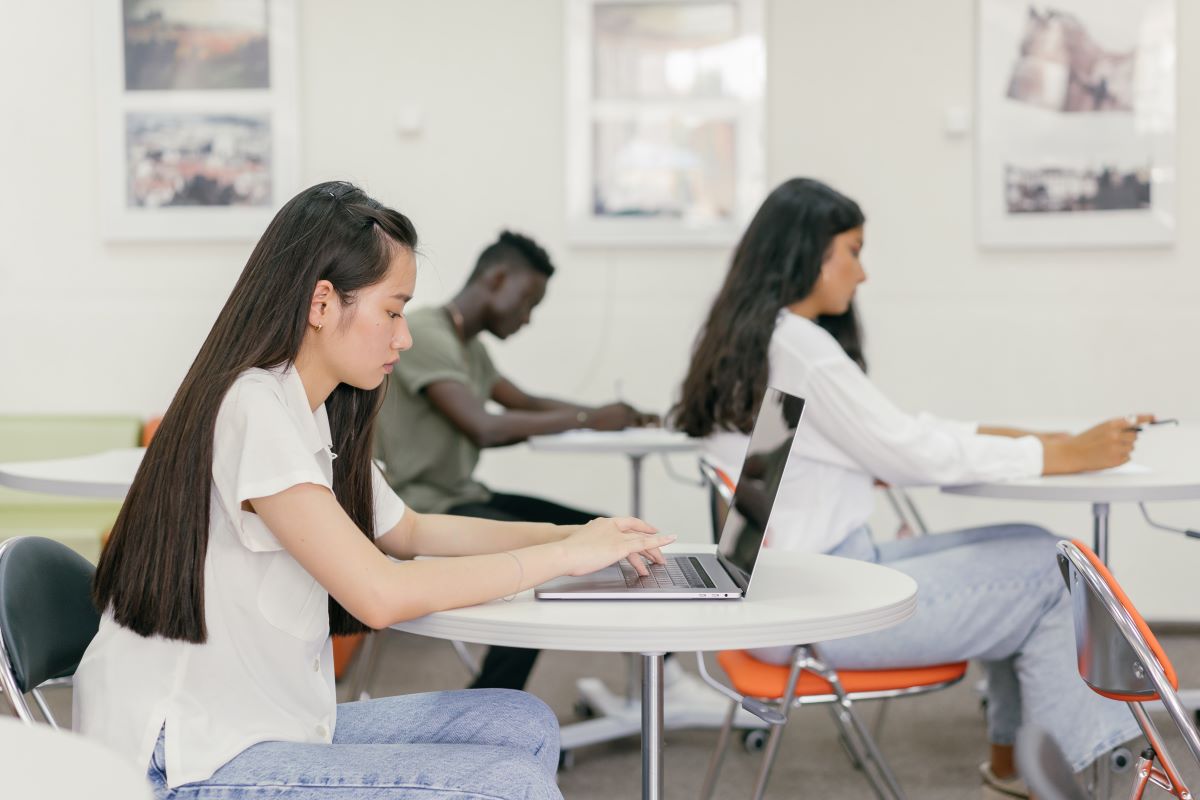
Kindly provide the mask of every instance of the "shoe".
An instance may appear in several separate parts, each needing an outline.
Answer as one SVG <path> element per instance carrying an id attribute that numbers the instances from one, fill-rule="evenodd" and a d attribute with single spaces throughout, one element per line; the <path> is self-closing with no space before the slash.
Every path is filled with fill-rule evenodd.
<path id="1" fill-rule="evenodd" d="M 980 764 L 979 769 L 983 784 L 983 799 L 988 800 L 1011 800 L 1015 798 L 1026 800 L 1030 797 L 1030 792 L 1025 782 L 1018 775 L 1005 779 L 998 778 L 992 771 L 989 762 Z"/>
<path id="2" fill-rule="evenodd" d="M 701 724 L 701 719 L 718 726 L 723 721 L 733 701 L 710 686 L 699 677 L 683 669 L 676 657 L 664 661 L 664 717 L 671 720 L 680 720 L 685 717 L 690 718 Z M 739 707 L 734 719 L 734 727 L 739 729 L 762 728 L 768 727 L 764 721 Z"/>

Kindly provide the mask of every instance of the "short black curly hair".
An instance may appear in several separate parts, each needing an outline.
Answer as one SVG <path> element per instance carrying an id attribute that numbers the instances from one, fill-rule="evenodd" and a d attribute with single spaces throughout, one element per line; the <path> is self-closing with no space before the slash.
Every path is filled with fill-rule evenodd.
<path id="1" fill-rule="evenodd" d="M 475 281 L 492 267 L 501 264 L 517 264 L 528 267 L 548 277 L 554 275 L 555 269 L 546 251 L 531 238 L 508 230 L 503 230 L 496 241 L 482 251 L 468 280 L 468 284 Z"/>

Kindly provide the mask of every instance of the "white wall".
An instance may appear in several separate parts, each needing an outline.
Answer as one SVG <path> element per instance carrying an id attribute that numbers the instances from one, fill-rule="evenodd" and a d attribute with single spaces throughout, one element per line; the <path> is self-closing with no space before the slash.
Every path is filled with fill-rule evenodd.
<path id="1" fill-rule="evenodd" d="M 974 4 L 953 0 L 769 1 L 768 177 L 773 183 L 799 173 L 824 178 L 860 201 L 868 215 L 866 262 L 872 280 L 862 290 L 873 376 L 903 406 L 995 422 L 1040 418 L 1092 419 L 1142 408 L 1200 422 L 1196 308 L 1200 299 L 1200 154 L 1185 145 L 1178 148 L 1178 242 L 1162 250 L 983 252 L 973 243 L 972 141 L 942 134 L 943 109 L 972 102 Z M 461 283 L 477 251 L 504 225 L 531 233 L 548 248 L 561 268 L 533 327 L 494 351 L 501 368 L 532 390 L 603 401 L 619 379 L 628 400 L 664 410 L 674 396 L 692 337 L 727 263 L 720 250 L 573 249 L 564 242 L 562 8 L 558 0 L 357 0 L 345 3 L 300 1 L 302 180 L 349 178 L 412 216 L 424 241 L 419 300 L 440 303 Z M 106 245 L 97 230 L 91 3 L 85 0 L 4 1 L 0 40 L 0 275 L 6 291 L 0 334 L 1 412 L 155 412 L 164 409 L 253 244 Z M 1200 618 L 1188 567 L 1200 563 L 1200 545 L 1149 533 L 1124 509 L 1114 510 L 1114 563 L 1148 613 L 1161 619 Z M 538 455 L 514 448 L 487 454 L 481 471 L 497 488 L 522 489 L 613 513 L 626 510 L 627 470 L 620 460 Z M 1076 534 L 1087 530 L 1087 508 L 1008 505 L 923 494 L 926 513 L 939 528 L 1021 515 Z M 706 536 L 700 491 L 671 481 L 656 462 L 648 467 L 646 516 L 695 540 Z M 1179 2 L 1179 142 L 1197 140 L 1200 17 L 1187 1 Z M 425 131 L 413 139 L 394 133 L 398 109 L 415 106 L 424 111 Z M 1163 507 L 1162 516 L 1200 527 L 1200 503 Z"/>

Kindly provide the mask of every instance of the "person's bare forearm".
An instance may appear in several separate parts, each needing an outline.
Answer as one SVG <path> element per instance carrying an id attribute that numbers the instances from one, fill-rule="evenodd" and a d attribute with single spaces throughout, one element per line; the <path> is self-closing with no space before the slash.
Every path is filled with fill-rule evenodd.
<path id="1" fill-rule="evenodd" d="M 437 556 L 466 556 L 499 552 L 561 541 L 579 526 L 560 526 L 543 523 L 509 522 L 459 516 L 432 514 L 423 514 L 418 517 L 409 542 L 413 552 L 418 555 Z"/>
<path id="2" fill-rule="evenodd" d="M 528 589 L 562 574 L 566 571 L 566 556 L 563 544 L 556 542 L 483 555 L 391 563 L 391 575 L 376 588 L 379 595 L 371 607 L 379 610 L 378 615 L 364 622 L 372 627 L 381 628 L 438 611 L 483 603 Z"/>
<path id="3" fill-rule="evenodd" d="M 1003 426 L 981 425 L 977 429 L 977 433 L 983 435 L 999 436 L 1003 437 L 1018 438 L 1029 435 L 1035 435 L 1034 432 L 1017 428 Z"/>
<path id="4" fill-rule="evenodd" d="M 510 411 L 500 414 L 491 414 L 480 420 L 476 428 L 467 432 L 477 446 L 483 448 L 515 444 L 536 435 L 545 435 L 563 432 L 580 427 L 577 410 L 569 408 L 541 411 Z"/>

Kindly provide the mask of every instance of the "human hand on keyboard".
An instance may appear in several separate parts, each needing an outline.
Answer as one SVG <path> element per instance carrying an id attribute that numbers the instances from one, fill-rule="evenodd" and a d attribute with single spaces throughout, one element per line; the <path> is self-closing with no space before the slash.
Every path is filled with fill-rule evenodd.
<path id="1" fill-rule="evenodd" d="M 644 559 L 663 565 L 666 561 L 658 548 L 675 541 L 675 535 L 659 534 L 654 527 L 637 518 L 625 517 L 621 518 L 598 518 L 581 527 L 562 541 L 566 553 L 567 567 L 565 574 L 580 576 L 602 569 L 624 559 L 642 576 L 649 574 Z"/>

